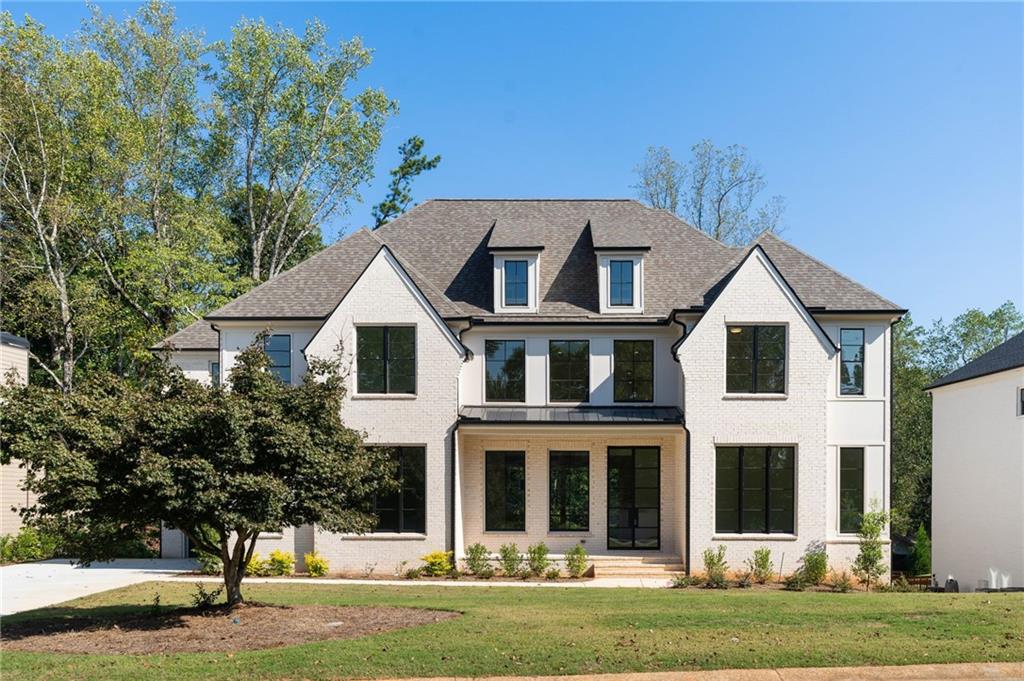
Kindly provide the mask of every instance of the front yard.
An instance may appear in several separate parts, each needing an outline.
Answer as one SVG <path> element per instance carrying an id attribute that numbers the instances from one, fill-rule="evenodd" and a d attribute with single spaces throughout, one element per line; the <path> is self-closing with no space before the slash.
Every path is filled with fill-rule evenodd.
<path id="1" fill-rule="evenodd" d="M 249 601 L 295 605 L 414 607 L 461 611 L 463 616 L 417 627 L 349 640 L 323 641 L 261 651 L 154 655 L 79 655 L 4 651 L 0 663 L 5 681 L 20 679 L 174 679 L 255 677 L 320 679 L 354 677 L 581 673 L 735 668 L 996 661 L 1024 661 L 1024 594 L 841 594 L 744 591 L 534 588 L 401 586 L 253 585 L 244 588 Z M 162 609 L 189 604 L 195 586 L 183 583 L 146 583 L 77 600 L 62 607 L 35 611 L 5 618 L 5 626 L 28 618 L 149 611 L 158 592 Z"/>

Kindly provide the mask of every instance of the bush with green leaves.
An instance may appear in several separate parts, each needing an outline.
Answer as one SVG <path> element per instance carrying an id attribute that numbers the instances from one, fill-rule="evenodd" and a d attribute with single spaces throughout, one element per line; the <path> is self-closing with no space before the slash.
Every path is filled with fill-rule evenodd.
<path id="1" fill-rule="evenodd" d="M 508 543 L 501 546 L 498 553 L 498 561 L 503 575 L 509 577 L 517 577 L 521 576 L 523 565 L 523 558 L 519 551 L 518 547 L 513 543 Z"/>
<path id="2" fill-rule="evenodd" d="M 853 572 L 864 585 L 866 590 L 870 590 L 871 586 L 883 575 L 887 572 L 882 536 L 888 521 L 888 513 L 879 509 L 877 501 L 872 501 L 871 510 L 862 516 L 861 528 L 858 533 L 859 539 L 859 551 L 852 565 Z"/>
<path id="3" fill-rule="evenodd" d="M 264 577 L 269 575 L 269 570 L 268 561 L 262 558 L 258 552 L 255 552 L 248 563 L 245 568 L 245 575 L 248 576 Z"/>
<path id="4" fill-rule="evenodd" d="M 266 568 L 267 572 L 269 576 L 288 576 L 294 574 L 295 564 L 295 556 L 290 552 L 279 550 L 275 550 L 270 553 Z"/>
<path id="5" fill-rule="evenodd" d="M 752 558 L 748 558 L 745 562 L 746 567 L 751 579 L 759 584 L 765 584 L 771 579 L 774 573 L 774 568 L 771 556 L 771 550 L 767 547 L 761 547 L 755 550 Z"/>
<path id="6" fill-rule="evenodd" d="M 838 593 L 846 593 L 852 591 L 853 587 L 853 582 L 846 570 L 838 571 L 833 570 L 829 583 L 831 591 Z"/>
<path id="7" fill-rule="evenodd" d="M 676 574 L 671 578 L 671 582 L 670 584 L 671 588 L 686 588 L 699 585 L 702 580 L 697 576 L 686 574 Z"/>
<path id="8" fill-rule="evenodd" d="M 221 575 L 223 570 L 223 565 L 220 557 L 203 551 L 196 551 L 196 559 L 199 565 L 199 570 L 201 574 L 208 575 Z"/>
<path id="9" fill-rule="evenodd" d="M 823 582 L 828 572 L 828 560 L 825 546 L 823 542 L 817 541 L 809 544 L 804 554 L 801 559 L 801 569 L 807 582 L 813 586 L 817 586 Z"/>
<path id="10" fill-rule="evenodd" d="M 527 551 L 527 567 L 530 575 L 536 577 L 542 575 L 548 568 L 551 564 L 548 547 L 542 542 L 528 546 Z"/>
<path id="11" fill-rule="evenodd" d="M 488 580 L 495 576 L 495 570 L 493 566 L 489 564 L 487 564 L 482 567 L 480 571 L 476 573 L 476 576 L 481 579 Z"/>
<path id="12" fill-rule="evenodd" d="M 407 569 L 403 576 L 407 579 L 413 580 L 417 579 L 421 577 L 424 571 L 423 567 L 414 567 Z"/>
<path id="13" fill-rule="evenodd" d="M 931 543 L 927 532 L 922 522 L 919 526 L 915 536 L 915 540 L 913 549 L 911 553 L 910 561 L 911 573 L 916 576 L 932 575 L 931 560 Z"/>
<path id="14" fill-rule="evenodd" d="M 737 587 L 745 589 L 752 587 L 753 583 L 753 574 L 749 571 L 742 571 L 737 576 L 736 583 Z"/>
<path id="15" fill-rule="evenodd" d="M 554 566 L 549 568 L 545 571 L 544 575 L 547 580 L 557 580 L 561 576 L 561 572 L 559 568 Z"/>
<path id="16" fill-rule="evenodd" d="M 490 554 L 487 548 L 483 545 L 479 543 L 475 543 L 465 548 L 464 562 L 468 571 L 475 575 L 479 575 L 490 563 Z"/>
<path id="17" fill-rule="evenodd" d="M 720 544 L 717 549 L 707 548 L 703 551 L 704 579 L 704 586 L 707 588 L 723 589 L 728 588 L 728 582 L 726 578 L 726 574 L 728 570 L 728 565 L 725 559 L 726 547 Z"/>
<path id="18" fill-rule="evenodd" d="M 589 567 L 587 559 L 588 555 L 585 547 L 581 544 L 576 544 L 573 548 L 568 551 L 565 556 L 566 570 L 571 578 L 581 578 L 587 571 Z"/>
<path id="19" fill-rule="evenodd" d="M 783 587 L 785 590 L 796 591 L 803 591 L 807 589 L 810 583 L 806 575 L 802 569 L 798 569 L 785 578 L 783 582 Z"/>
<path id="20" fill-rule="evenodd" d="M 452 553 L 445 551 L 435 551 L 424 555 L 421 559 L 425 564 L 422 569 L 424 573 L 430 576 L 444 576 L 449 574 L 453 570 L 452 557 Z"/>
<path id="21" fill-rule="evenodd" d="M 308 576 L 317 578 L 326 576 L 329 571 L 329 563 L 327 559 L 321 556 L 317 551 L 304 554 L 303 558 Z"/>
<path id="22" fill-rule="evenodd" d="M 207 609 L 214 606 L 224 590 L 223 586 L 208 590 L 202 583 L 196 583 L 196 591 L 191 597 L 193 607 L 201 609 Z"/>
<path id="23" fill-rule="evenodd" d="M 29 526 L 24 526 L 15 535 L 5 535 L 0 538 L 0 562 L 11 563 L 29 562 L 50 559 L 56 554 L 59 541 L 57 537 L 45 531 Z"/>

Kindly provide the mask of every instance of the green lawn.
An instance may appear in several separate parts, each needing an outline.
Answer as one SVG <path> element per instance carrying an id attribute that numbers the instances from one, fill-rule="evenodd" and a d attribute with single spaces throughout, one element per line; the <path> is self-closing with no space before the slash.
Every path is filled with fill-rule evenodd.
<path id="1" fill-rule="evenodd" d="M 368 676 L 519 674 L 554 674 L 788 666 L 812 666 L 990 661 L 1024 661 L 1024 594 L 846 594 L 743 591 L 518 588 L 250 585 L 245 590 L 248 599 L 281 604 L 391 605 L 453 609 L 465 614 L 455 620 L 361 639 L 324 642 L 256 652 L 138 656 L 58 655 L 4 652 L 0 664 L 3 679 L 99 679 L 286 678 L 320 679 Z M 111 612 L 147 607 L 158 590 L 164 606 L 189 602 L 190 584 L 147 583 L 74 601 L 63 607 L 21 614 L 8 619 L 70 613 L 95 608 Z"/>

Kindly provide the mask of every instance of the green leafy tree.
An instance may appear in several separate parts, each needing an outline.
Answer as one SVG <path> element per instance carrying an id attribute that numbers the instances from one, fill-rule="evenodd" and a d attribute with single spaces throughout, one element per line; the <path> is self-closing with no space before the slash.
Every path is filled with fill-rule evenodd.
<path id="1" fill-rule="evenodd" d="M 923 524 L 920 524 L 915 535 L 915 544 L 910 558 L 911 564 L 911 570 L 914 575 L 926 575 L 931 574 L 931 544 L 929 536 Z"/>
<path id="2" fill-rule="evenodd" d="M 17 458 L 27 463 L 27 489 L 39 495 L 37 504 L 27 512 L 27 521 L 61 526 L 74 554 L 84 562 L 113 558 L 112 547 L 161 519 L 184 532 L 197 549 L 221 558 L 228 604 L 243 601 L 241 586 L 260 532 L 311 523 L 333 532 L 367 532 L 375 526 L 375 517 L 366 511 L 374 494 L 392 488 L 392 461 L 385 450 L 364 447 L 359 433 L 346 427 L 340 419 L 345 381 L 339 359 L 311 359 L 305 379 L 299 386 L 286 386 L 267 371 L 269 362 L 260 340 L 242 352 L 224 387 L 207 387 L 156 361 L 138 384 L 106 374 L 95 374 L 70 396 L 43 387 L 6 385 L 0 392 L 0 441 L 3 463 Z"/>
<path id="3" fill-rule="evenodd" d="M 355 80 L 371 60 L 371 53 L 357 38 L 332 47 L 326 42 L 326 27 L 318 21 L 310 21 L 301 37 L 285 27 L 269 28 L 262 20 L 243 20 L 233 28 L 231 39 L 214 46 L 219 63 L 215 89 L 213 134 L 206 158 L 218 168 L 229 193 L 239 190 L 245 196 L 243 233 L 250 250 L 250 278 L 259 283 L 280 274 L 309 234 L 358 195 L 358 187 L 372 177 L 374 157 L 379 147 L 384 123 L 397 106 L 381 90 L 368 88 L 349 96 Z M 295 216 L 305 204 L 307 217 L 295 228 Z M 275 199 L 260 201 L 261 194 Z"/>
<path id="4" fill-rule="evenodd" d="M 442 156 L 427 157 L 422 151 L 425 141 L 418 136 L 413 136 L 398 147 L 401 157 L 400 165 L 390 171 L 392 178 L 387 196 L 381 203 L 374 207 L 372 212 L 375 219 L 374 230 L 406 211 L 412 201 L 411 184 L 415 177 L 438 166 Z"/>
<path id="5" fill-rule="evenodd" d="M 853 562 L 852 569 L 854 573 L 864 584 L 867 590 L 888 570 L 884 558 L 884 551 L 882 541 L 882 536 L 889 519 L 888 513 L 879 509 L 877 501 L 872 501 L 871 510 L 862 516 L 861 528 L 858 532 L 859 540 L 859 551 Z"/>
<path id="6" fill-rule="evenodd" d="M 281 270 L 287 270 L 323 249 L 324 245 L 321 229 L 313 222 L 308 199 L 302 192 L 285 226 L 285 241 L 296 244 L 281 266 Z M 254 268 L 251 260 L 253 253 L 247 238 L 248 210 L 248 202 L 246 194 L 240 190 L 236 190 L 226 198 L 227 221 L 225 237 L 232 250 L 231 261 L 240 272 L 251 272 Z M 279 194 L 274 194 L 272 200 L 275 205 L 268 208 L 263 205 L 268 201 L 264 187 L 254 187 L 253 197 L 259 211 L 280 209 L 285 199 Z M 269 272 L 271 261 L 270 252 L 263 252 L 263 262 L 258 269 Z"/>

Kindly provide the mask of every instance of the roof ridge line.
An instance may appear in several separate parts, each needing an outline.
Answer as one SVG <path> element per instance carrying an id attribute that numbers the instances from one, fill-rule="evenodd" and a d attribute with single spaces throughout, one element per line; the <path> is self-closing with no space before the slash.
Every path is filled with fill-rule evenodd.
<path id="1" fill-rule="evenodd" d="M 402 267 L 410 273 L 415 275 L 417 279 L 423 282 L 423 284 L 416 284 L 430 289 L 438 295 L 458 313 L 461 315 L 465 312 L 442 291 L 427 277 L 410 263 L 399 251 L 375 234 L 374 231 L 367 230 L 370 237 L 394 255 Z"/>

